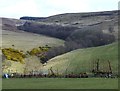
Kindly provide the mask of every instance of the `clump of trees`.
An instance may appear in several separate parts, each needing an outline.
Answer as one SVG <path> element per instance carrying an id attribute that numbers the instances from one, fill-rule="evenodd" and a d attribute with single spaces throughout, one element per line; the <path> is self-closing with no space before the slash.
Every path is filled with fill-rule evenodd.
<path id="1" fill-rule="evenodd" d="M 20 51 L 12 48 L 3 48 L 2 51 L 3 54 L 6 58 L 8 60 L 19 62 L 23 64 L 24 64 L 24 58 L 26 58 L 26 55 Z"/>
<path id="2" fill-rule="evenodd" d="M 78 47 L 82 48 L 91 47 L 101 46 L 104 45 L 109 44 L 115 41 L 115 36 L 110 34 L 104 33 L 100 30 L 95 30 L 88 29 L 84 30 L 78 30 L 70 35 L 66 40 L 66 42 L 67 40 L 66 45 L 72 45 L 74 46 L 73 47 L 77 45 L 74 45 L 75 44 L 71 42 L 75 42 L 78 46 Z"/>
<path id="3" fill-rule="evenodd" d="M 73 32 L 77 29 L 79 28 L 75 27 L 66 26 L 54 25 L 49 25 L 37 23 L 31 22 L 27 22 L 22 26 L 18 26 L 18 29 L 23 30 L 29 32 L 40 34 L 42 34 L 53 37 L 59 38 L 64 40 Z"/>
<path id="4" fill-rule="evenodd" d="M 46 19 L 46 17 L 33 17 L 23 16 L 25 17 L 20 17 L 21 20 L 32 20 L 37 21 Z"/>

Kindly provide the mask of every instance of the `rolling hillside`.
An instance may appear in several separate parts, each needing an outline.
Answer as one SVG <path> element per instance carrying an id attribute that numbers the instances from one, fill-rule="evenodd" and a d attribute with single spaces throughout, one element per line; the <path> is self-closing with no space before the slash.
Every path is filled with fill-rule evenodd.
<path id="1" fill-rule="evenodd" d="M 71 52 L 69 52 L 65 54 L 55 57 L 48 61 L 48 62 L 44 68 L 45 70 L 46 68 L 46 72 L 50 67 L 52 67 L 54 72 L 57 72 L 57 69 L 59 73 L 66 73 L 66 69 L 67 71 L 67 73 L 72 73 L 70 72 L 77 73 L 84 72 L 91 73 L 91 71 L 93 67 L 93 62 L 99 59 L 100 61 L 100 69 L 104 68 L 107 69 L 108 69 L 108 61 L 107 63 L 108 59 L 111 63 L 112 68 L 113 72 L 113 73 L 117 74 L 118 70 L 118 43 L 115 43 L 111 44 L 103 46 L 90 48 L 82 49 L 75 50 Z"/>
<path id="2" fill-rule="evenodd" d="M 100 59 L 100 64 L 106 64 L 101 68 L 107 67 L 107 63 L 106 61 L 110 60 L 112 67 L 113 70 L 116 74 L 117 70 L 117 43 L 113 43 L 114 42 L 119 39 L 118 38 L 118 11 L 117 10 L 113 11 L 94 12 L 84 13 L 69 13 L 63 14 L 47 17 L 23 17 L 19 19 L 0 18 L 2 19 L 2 24 L 0 25 L 2 28 L 2 35 L 0 35 L 2 38 L 2 48 L 12 48 L 16 49 L 21 50 L 26 53 L 29 50 L 43 46 L 57 47 L 52 49 L 46 53 L 42 53 L 45 54 L 45 55 L 42 61 L 46 62 L 48 61 L 47 65 L 43 67 L 41 63 L 39 64 L 39 63 L 41 59 L 35 56 L 29 56 L 29 57 L 25 59 L 25 64 L 23 65 L 17 62 L 11 62 L 3 59 L 3 64 L 8 65 L 9 70 L 10 69 L 14 68 L 14 73 L 16 70 L 22 73 L 25 68 L 27 65 L 27 69 L 32 68 L 31 70 L 36 69 L 36 65 L 38 64 L 40 65 L 37 66 L 38 70 L 42 68 L 43 70 L 47 72 L 50 67 L 53 66 L 54 71 L 58 69 L 60 73 L 64 73 L 68 71 L 68 73 L 75 72 L 73 73 L 85 72 L 89 72 L 89 74 L 92 69 L 93 63 L 93 61 Z M 77 49 L 79 48 L 87 48 L 85 49 Z M 61 56 L 57 56 L 61 54 L 63 54 Z M 106 46 L 101 46 L 101 45 L 105 45 Z M 60 45 L 65 45 L 63 46 Z M 92 47 L 90 48 L 87 47 Z M 36 60 L 37 62 L 34 61 Z"/>
<path id="3" fill-rule="evenodd" d="M 37 22 L 41 23 L 39 24 L 56 25 L 63 26 L 74 27 L 81 28 L 79 29 L 84 30 L 84 28 L 88 29 L 92 29 L 90 30 L 94 29 L 101 30 L 106 33 L 113 33 L 111 34 L 115 35 L 116 38 L 118 38 L 118 14 L 119 16 L 118 10 L 112 10 L 114 11 L 109 11 L 95 12 L 79 13 L 68 13 L 55 15 L 47 17 L 21 17 L 20 20 L 31 20 Z M 26 27 L 26 30 L 25 28 L 23 29 L 28 31 Z M 31 25 L 28 26 L 31 27 Z M 73 32 L 74 34 L 74 29 Z"/>
<path id="4" fill-rule="evenodd" d="M 95 12 L 77 13 L 67 13 L 55 15 L 47 17 L 22 17 L 19 19 L 24 20 L 31 20 L 47 23 L 52 23 L 60 25 L 64 25 L 64 26 L 66 25 L 67 27 L 67 25 L 79 27 L 84 27 L 90 25 L 91 25 L 91 26 L 95 24 L 98 25 L 102 23 L 103 22 L 107 22 L 108 20 L 109 24 L 112 20 L 114 22 L 112 22 L 113 24 L 116 20 L 117 22 L 118 16 L 117 18 L 118 14 L 118 11 L 116 10 L 112 11 L 109 11 Z"/>
<path id="5" fill-rule="evenodd" d="M 5 30 L 0 30 L 2 31 L 2 35 L 1 34 L 0 36 L 2 36 L 2 43 L 0 47 L 5 48 L 13 48 L 18 50 L 22 50 L 25 54 L 27 52 L 25 51 L 30 51 L 32 49 L 40 46 L 44 46 L 47 45 L 51 47 L 56 46 L 64 45 L 64 41 L 56 38 L 49 37 L 42 35 L 35 34 L 26 32 L 17 32 Z M 26 64 L 21 64 L 20 62 L 16 62 L 4 59 L 4 56 L 3 59 L 2 64 L 3 64 L 5 68 L 4 68 L 3 72 L 7 73 L 10 72 L 15 73 L 13 72 L 23 73 L 25 70 L 26 69 L 29 71 L 36 70 L 40 70 L 40 69 L 42 66 L 41 62 L 40 64 L 40 59 L 38 57 L 34 56 L 29 56 L 31 57 L 28 57 L 24 59 L 25 63 Z M 0 56 L 0 59 L 2 59 L 1 57 L 3 56 Z M 0 55 L 2 55 L 1 53 Z"/>
<path id="6" fill-rule="evenodd" d="M 2 46 L 3 48 L 8 47 L 12 47 L 13 44 L 14 46 L 14 48 L 26 51 L 36 47 L 48 45 L 52 47 L 53 46 L 59 46 L 64 44 L 64 41 L 56 38 L 48 37 L 43 35 L 33 34 L 35 33 L 21 32 L 16 32 L 4 30 L 2 30 Z"/>

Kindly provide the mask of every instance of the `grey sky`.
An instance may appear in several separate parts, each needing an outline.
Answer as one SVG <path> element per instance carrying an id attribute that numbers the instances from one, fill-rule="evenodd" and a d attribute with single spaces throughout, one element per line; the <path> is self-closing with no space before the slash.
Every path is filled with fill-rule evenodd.
<path id="1" fill-rule="evenodd" d="M 103 11 L 116 10 L 118 9 L 118 4 L 119 0 L 0 0 L 0 17 L 17 18 L 21 17 L 22 16 L 29 16 L 44 17 L 57 14 L 66 13 L 89 12 Z"/>

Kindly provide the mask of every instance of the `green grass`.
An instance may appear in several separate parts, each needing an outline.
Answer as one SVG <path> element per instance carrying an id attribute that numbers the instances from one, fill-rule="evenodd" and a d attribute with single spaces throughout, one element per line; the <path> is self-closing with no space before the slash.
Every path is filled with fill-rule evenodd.
<path id="1" fill-rule="evenodd" d="M 25 79 L 21 78 L 17 78 L 19 79 L 3 79 L 3 89 L 117 89 L 118 87 L 118 80 L 117 78 L 113 79 L 109 78 L 111 79 L 101 78 L 82 78 L 84 79 L 80 78 L 71 78 L 73 79 L 69 78 L 23 78 Z"/>
<path id="2" fill-rule="evenodd" d="M 80 49 L 70 52 L 67 53 L 56 57 L 52 59 L 49 61 L 48 62 L 45 68 L 46 70 L 50 68 L 51 67 L 53 68 L 54 72 L 56 72 L 57 68 L 59 72 L 64 73 L 65 73 L 66 69 L 68 70 L 68 73 L 75 72 L 73 73 L 88 72 L 88 73 L 92 70 L 93 66 L 93 62 L 99 59 L 100 59 L 100 65 L 101 69 L 108 70 L 108 61 L 107 63 L 108 59 L 111 63 L 112 69 L 115 74 L 117 74 L 118 70 L 118 44 L 117 42 L 115 43 L 103 46 L 88 48 L 84 49 Z"/>

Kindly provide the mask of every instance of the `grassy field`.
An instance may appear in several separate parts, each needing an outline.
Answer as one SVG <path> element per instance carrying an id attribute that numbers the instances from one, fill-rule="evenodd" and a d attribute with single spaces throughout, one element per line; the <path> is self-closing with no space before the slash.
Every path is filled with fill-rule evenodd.
<path id="1" fill-rule="evenodd" d="M 116 79 L 97 78 L 82 78 L 84 79 L 80 78 L 23 78 L 25 79 L 21 78 L 17 78 L 19 79 L 3 79 L 3 85 L 2 85 L 3 87 L 1 88 L 6 89 L 117 89 L 118 87 L 118 79 L 114 78 Z"/>
<path id="2" fill-rule="evenodd" d="M 58 68 L 59 73 L 65 73 L 67 68 L 67 72 L 69 73 L 73 72 L 75 73 L 86 72 L 90 72 L 92 70 L 93 66 L 93 62 L 98 60 L 99 58 L 100 62 L 100 68 L 101 70 L 105 69 L 103 70 L 107 70 L 109 69 L 108 64 L 108 59 L 111 63 L 111 67 L 112 66 L 113 73 L 117 74 L 118 70 L 118 44 L 117 42 L 115 43 L 103 46 L 96 47 L 83 49 L 80 49 L 70 52 L 67 53 L 56 57 L 50 60 L 45 67 L 46 70 L 50 68 L 51 66 L 53 69 L 55 73 Z"/>
<path id="3" fill-rule="evenodd" d="M 3 48 L 6 47 L 12 47 L 13 44 L 14 46 L 14 48 L 19 49 L 25 51 L 29 50 L 33 48 L 35 48 L 41 46 L 49 45 L 50 46 L 56 46 L 63 45 L 64 41 L 59 39 L 46 36 L 38 34 L 31 33 L 25 32 L 17 32 L 2 30 L 2 35 L 1 34 L 0 36 L 2 36 L 2 46 Z"/>

